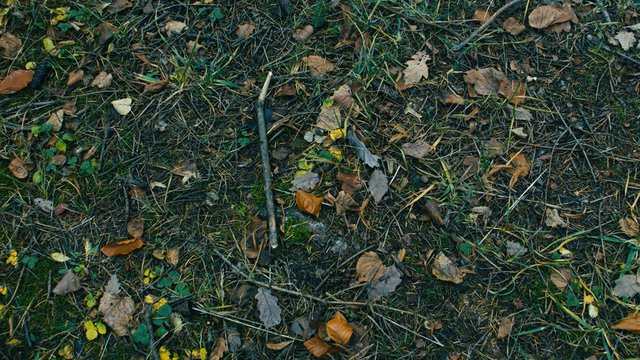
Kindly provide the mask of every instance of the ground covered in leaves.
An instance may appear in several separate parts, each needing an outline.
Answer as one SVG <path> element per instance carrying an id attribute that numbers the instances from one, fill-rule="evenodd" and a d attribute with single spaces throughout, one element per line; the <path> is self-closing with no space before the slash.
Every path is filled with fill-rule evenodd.
<path id="1" fill-rule="evenodd" d="M 640 354 L 640 245 L 639 241 L 640 159 L 640 18 L 637 1 L 563 1 L 477 1 L 133 1 L 98 2 L 5 0 L 0 9 L 0 356 L 4 359 L 31 358 L 183 359 L 414 358 L 445 359 L 625 359 Z M 265 198 L 255 107 L 266 73 L 273 72 L 265 107 L 279 240 L 275 250 L 268 245 Z"/>

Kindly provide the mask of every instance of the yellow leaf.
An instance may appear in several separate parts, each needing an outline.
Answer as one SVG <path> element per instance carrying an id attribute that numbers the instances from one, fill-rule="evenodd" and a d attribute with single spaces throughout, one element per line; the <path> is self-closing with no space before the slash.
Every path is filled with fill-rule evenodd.
<path id="1" fill-rule="evenodd" d="M 11 346 L 16 346 L 21 344 L 21 341 L 18 339 L 11 339 L 6 342 L 6 345 Z"/>
<path id="2" fill-rule="evenodd" d="M 329 132 L 329 137 L 334 141 L 336 140 L 344 137 L 344 130 L 340 128 L 339 128 Z"/>
<path id="3" fill-rule="evenodd" d="M 58 355 L 67 360 L 69 360 L 73 359 L 73 348 L 71 344 L 68 344 L 58 350 Z"/>
<path id="4" fill-rule="evenodd" d="M 95 325 L 98 333 L 103 335 L 106 334 L 106 326 L 105 324 L 101 322 L 97 322 Z"/>
<path id="5" fill-rule="evenodd" d="M 0 285 L 0 295 L 4 295 L 3 296 L 7 294 L 8 290 L 6 286 L 2 285 Z"/>
<path id="6" fill-rule="evenodd" d="M 145 296 L 144 301 L 145 304 L 150 304 L 154 303 L 155 299 L 155 297 L 154 296 L 149 294 Z"/>
<path id="7" fill-rule="evenodd" d="M 17 251 L 15 250 L 11 250 L 7 259 L 6 258 L 6 263 L 15 266 L 13 267 L 17 266 L 18 262 Z"/>
<path id="8" fill-rule="evenodd" d="M 55 253 L 51 253 L 50 256 L 54 261 L 63 263 L 69 260 L 70 260 L 70 258 L 64 254 L 59 252 L 53 252 Z"/>
<path id="9" fill-rule="evenodd" d="M 28 70 L 33 70 L 35 69 L 37 65 L 36 62 L 32 61 L 25 63 L 25 69 Z"/>
<path id="10" fill-rule="evenodd" d="M 86 321 L 84 324 L 85 331 L 85 335 L 87 339 L 87 340 L 92 341 L 96 339 L 98 335 L 98 331 L 95 325 L 92 321 Z"/>
<path id="11" fill-rule="evenodd" d="M 55 50 L 56 47 L 52 39 L 48 37 L 45 37 L 43 40 L 43 46 L 45 50 L 45 52 L 49 53 L 54 50 Z"/>
<path id="12" fill-rule="evenodd" d="M 332 157 L 338 161 L 342 160 L 343 156 L 341 149 L 335 146 L 331 146 L 329 149 L 329 153 L 330 153 Z"/>
<path id="13" fill-rule="evenodd" d="M 171 356 L 170 352 L 165 346 L 161 346 L 158 352 L 158 353 L 160 360 L 171 360 Z"/>

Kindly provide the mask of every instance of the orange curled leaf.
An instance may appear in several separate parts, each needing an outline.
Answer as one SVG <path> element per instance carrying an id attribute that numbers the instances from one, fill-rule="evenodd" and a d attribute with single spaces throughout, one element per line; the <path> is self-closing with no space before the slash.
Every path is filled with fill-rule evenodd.
<path id="1" fill-rule="evenodd" d="M 333 354 L 339 351 L 338 349 L 324 341 L 316 335 L 309 339 L 304 342 L 304 345 L 311 354 L 319 358 L 325 356 L 329 354 Z"/>
<path id="2" fill-rule="evenodd" d="M 19 91 L 27 87 L 31 82 L 33 78 L 34 72 L 31 70 L 23 70 L 19 69 L 12 72 L 3 79 L 0 83 L 0 94 L 11 94 Z"/>
<path id="3" fill-rule="evenodd" d="M 634 313 L 622 319 L 616 324 L 611 327 L 612 329 L 617 330 L 622 330 L 636 333 L 640 332 L 640 313 Z"/>
<path id="4" fill-rule="evenodd" d="M 297 190 L 295 197 L 297 207 L 301 210 L 315 216 L 319 215 L 323 198 L 322 197 L 318 197 L 310 193 L 308 193 L 302 190 Z"/>
<path id="5" fill-rule="evenodd" d="M 346 319 L 340 312 L 336 312 L 333 318 L 326 323 L 326 330 L 329 337 L 337 343 L 341 345 L 346 345 L 349 341 L 353 333 L 353 328 L 351 327 Z"/>
<path id="6" fill-rule="evenodd" d="M 140 238 L 125 240 L 109 244 L 101 248 L 101 252 L 105 255 L 109 257 L 119 255 L 127 255 L 137 249 L 141 248 L 144 243 Z"/>

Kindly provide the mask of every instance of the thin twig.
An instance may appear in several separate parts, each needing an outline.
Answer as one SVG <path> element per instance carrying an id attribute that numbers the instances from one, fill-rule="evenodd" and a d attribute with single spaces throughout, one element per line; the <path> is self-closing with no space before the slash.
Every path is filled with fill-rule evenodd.
<path id="1" fill-rule="evenodd" d="M 465 39 L 461 42 L 453 47 L 451 51 L 457 52 L 461 50 L 472 40 L 488 28 L 488 26 L 494 22 L 501 14 L 509 8 L 522 2 L 522 0 L 513 0 L 506 4 L 499 9 L 483 24 Z"/>
<path id="2" fill-rule="evenodd" d="M 264 115 L 264 104 L 273 72 L 269 72 L 263 86 L 257 102 L 257 119 L 260 137 L 260 146 L 263 168 L 264 188 L 266 199 L 266 204 L 268 216 L 269 232 L 269 240 L 270 246 L 274 249 L 278 247 L 278 242 L 273 194 L 271 187 L 272 184 L 267 133 Z"/>
<path id="3" fill-rule="evenodd" d="M 425 19 L 408 15 L 402 11 L 397 10 L 391 6 L 381 3 L 380 7 L 392 13 L 409 21 L 417 23 L 423 25 L 436 28 L 444 31 L 449 33 L 453 35 L 459 34 L 454 30 L 446 26 L 441 25 L 437 22 L 429 21 Z"/>
<path id="4" fill-rule="evenodd" d="M 555 103 L 553 105 L 559 117 L 564 125 L 576 142 L 578 146 L 581 150 L 589 167 L 594 182 L 598 183 L 598 180 L 593 167 L 589 159 L 589 156 L 584 148 L 581 141 L 577 138 L 575 134 L 572 130 L 571 128 L 565 120 Z"/>
<path id="5" fill-rule="evenodd" d="M 154 305 L 150 304 L 147 307 L 145 311 L 145 322 L 147 327 L 147 331 L 149 338 L 149 351 L 151 355 L 153 360 L 160 360 L 158 352 L 156 348 L 154 333 L 153 327 L 151 319 L 151 311 Z"/>

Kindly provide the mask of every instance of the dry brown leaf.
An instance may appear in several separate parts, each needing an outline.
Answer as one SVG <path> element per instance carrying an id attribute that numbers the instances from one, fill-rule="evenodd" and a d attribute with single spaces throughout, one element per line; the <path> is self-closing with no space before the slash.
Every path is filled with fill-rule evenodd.
<path id="1" fill-rule="evenodd" d="M 512 189 L 515 185 L 520 177 L 528 175 L 531 169 L 532 164 L 526 157 L 523 153 L 519 153 L 511 158 L 511 163 L 514 167 L 513 169 L 512 176 L 509 183 L 509 188 Z"/>
<path id="2" fill-rule="evenodd" d="M 343 109 L 348 110 L 356 103 L 353 97 L 351 89 L 348 85 L 344 84 L 337 90 L 336 90 L 331 98 L 334 102 L 337 105 Z"/>
<path id="3" fill-rule="evenodd" d="M 76 106 L 77 98 L 73 98 L 64 103 L 63 107 L 63 111 L 65 115 L 69 115 L 70 116 L 74 115 L 77 111 Z"/>
<path id="4" fill-rule="evenodd" d="M 266 221 L 264 221 L 257 215 L 255 215 L 245 229 L 245 238 L 241 243 L 241 247 L 247 258 L 252 259 L 258 258 L 267 241 L 266 236 L 266 230 L 267 226 Z"/>
<path id="5" fill-rule="evenodd" d="M 305 63 L 309 70 L 310 75 L 314 77 L 321 77 L 325 74 L 334 70 L 335 66 L 329 61 L 319 56 L 315 55 L 310 55 L 302 59 L 304 63 Z"/>
<path id="6" fill-rule="evenodd" d="M 110 2 L 106 8 L 108 12 L 115 13 L 125 10 L 133 6 L 133 5 L 130 1 L 126 0 L 115 0 Z"/>
<path id="7" fill-rule="evenodd" d="M 137 187 L 133 187 L 128 193 L 131 198 L 134 199 L 141 199 L 145 197 L 146 196 L 146 192 L 144 189 Z"/>
<path id="8" fill-rule="evenodd" d="M 442 214 L 440 210 L 440 205 L 436 202 L 430 199 L 426 199 L 424 208 L 425 212 L 426 220 L 430 220 L 439 225 L 444 226 L 445 223 L 442 217 Z"/>
<path id="9" fill-rule="evenodd" d="M 545 211 L 545 224 L 550 227 L 553 228 L 568 228 L 569 224 L 562 219 L 559 214 L 558 210 L 554 208 L 546 208 Z"/>
<path id="10" fill-rule="evenodd" d="M 337 215 L 344 215 L 349 209 L 357 204 L 355 200 L 349 194 L 344 191 L 340 191 L 335 199 L 335 206 Z"/>
<path id="11" fill-rule="evenodd" d="M 358 174 L 347 174 L 338 172 L 336 179 L 342 183 L 341 190 L 348 194 L 353 195 L 357 191 L 361 189 L 363 185 L 363 182 L 361 178 Z"/>
<path id="12" fill-rule="evenodd" d="M 182 184 L 186 184 L 191 178 L 198 179 L 199 175 L 196 164 L 192 163 L 188 160 L 182 160 L 170 171 L 177 176 L 182 176 Z"/>
<path id="13" fill-rule="evenodd" d="M 103 320 L 113 331 L 118 336 L 124 336 L 129 333 L 128 326 L 136 306 L 130 297 L 123 297 L 119 296 L 120 290 L 120 284 L 116 275 L 114 273 L 111 277 L 108 283 L 105 287 L 98 309 L 104 315 Z"/>
<path id="14" fill-rule="evenodd" d="M 333 354 L 339 351 L 339 349 L 329 344 L 322 339 L 317 335 L 305 341 L 304 344 L 305 348 L 314 356 L 319 358 L 331 354 Z"/>
<path id="15" fill-rule="evenodd" d="M 69 73 L 67 82 L 67 86 L 71 86 L 83 80 L 84 76 L 84 72 L 83 70 L 80 70 Z"/>
<path id="16" fill-rule="evenodd" d="M 404 84 L 408 85 L 412 85 L 418 83 L 422 78 L 427 79 L 429 72 L 428 65 L 425 63 L 432 58 L 424 52 L 418 52 L 412 55 L 412 59 L 406 62 L 407 66 L 403 71 L 403 75 Z"/>
<path id="17" fill-rule="evenodd" d="M 249 37 L 255 32 L 256 28 L 256 26 L 252 23 L 246 23 L 239 25 L 236 29 L 235 34 L 240 38 L 241 38 L 245 39 Z"/>
<path id="18" fill-rule="evenodd" d="M 475 20 L 479 21 L 481 25 L 487 22 L 488 20 L 492 15 L 488 10 L 489 9 L 477 9 L 474 13 L 472 19 Z"/>
<path id="19" fill-rule="evenodd" d="M 134 238 L 140 238 L 142 235 L 144 231 L 144 220 L 140 218 L 136 218 L 138 219 L 132 219 L 128 222 L 127 226 L 127 230 L 128 234 Z"/>
<path id="20" fill-rule="evenodd" d="M 323 198 L 322 197 L 318 197 L 312 194 L 299 189 L 296 191 L 295 198 L 296 204 L 299 209 L 314 216 L 318 216 L 320 212 Z"/>
<path id="21" fill-rule="evenodd" d="M 564 29 L 568 28 L 570 31 L 570 26 L 569 22 L 577 23 L 578 19 L 574 11 L 570 6 L 552 5 L 542 5 L 534 9 L 528 16 L 529 24 L 531 27 L 539 29 L 545 29 L 549 28 L 553 31 L 558 31 L 558 29 Z M 560 27 L 553 28 L 554 25 L 560 25 Z"/>
<path id="22" fill-rule="evenodd" d="M 626 317 L 622 319 L 616 324 L 611 327 L 612 329 L 617 330 L 622 330 L 632 332 L 636 332 L 634 333 L 640 332 L 640 313 L 636 312 L 636 313 L 631 314 Z"/>
<path id="23" fill-rule="evenodd" d="M 160 249 L 154 249 L 152 253 L 152 256 L 157 259 L 160 260 L 164 260 L 166 257 L 165 251 L 164 251 Z"/>
<path id="24" fill-rule="evenodd" d="M 420 139 L 416 141 L 411 143 L 406 143 L 402 145 L 402 149 L 405 154 L 416 158 L 421 159 L 428 155 L 432 148 L 430 144 L 428 144 L 425 140 Z"/>
<path id="25" fill-rule="evenodd" d="M 507 81 L 506 75 L 502 72 L 494 68 L 489 67 L 476 70 L 470 70 L 464 73 L 463 79 L 466 83 L 473 86 L 473 88 L 478 95 L 492 95 L 497 94 L 503 81 Z"/>
<path id="26" fill-rule="evenodd" d="M 273 95 L 276 97 L 290 96 L 294 96 L 297 94 L 296 89 L 295 87 L 287 85 L 284 85 L 277 89 L 275 94 Z"/>
<path id="27" fill-rule="evenodd" d="M 239 93 L 242 95 L 246 96 L 250 95 L 250 94 L 256 83 L 256 81 L 257 80 L 249 78 L 251 79 L 246 79 L 243 83 L 243 85 L 241 89 L 240 87 Z"/>
<path id="28" fill-rule="evenodd" d="M 293 38 L 294 39 L 301 42 L 305 41 L 310 38 L 314 31 L 314 29 L 312 25 L 307 25 L 295 31 L 294 32 L 292 36 Z"/>
<path id="29" fill-rule="evenodd" d="M 168 21 L 163 27 L 163 31 L 170 37 L 181 33 L 187 26 L 184 22 L 178 21 Z"/>
<path id="30" fill-rule="evenodd" d="M 433 264 L 432 269 L 432 273 L 437 279 L 458 284 L 462 283 L 464 280 L 465 273 L 460 270 L 444 253 L 440 252 L 436 257 Z"/>
<path id="31" fill-rule="evenodd" d="M 100 89 L 106 88 L 112 85 L 113 78 L 112 74 L 109 74 L 104 71 L 101 71 L 94 79 L 91 84 L 91 85 Z"/>
<path id="32" fill-rule="evenodd" d="M 26 157 L 16 157 L 9 163 L 8 167 L 10 171 L 16 178 L 21 179 L 25 179 L 29 176 L 29 172 L 35 168 L 35 163 Z"/>
<path id="33" fill-rule="evenodd" d="M 289 345 L 293 342 L 293 340 L 290 340 L 286 341 L 275 343 L 268 342 L 266 345 L 268 349 L 276 351 L 279 351 L 283 349 Z"/>
<path id="34" fill-rule="evenodd" d="M 31 82 L 33 78 L 34 72 L 31 70 L 25 70 L 19 69 L 13 71 L 6 76 L 0 83 L 0 94 L 10 94 L 15 93 L 27 87 Z"/>
<path id="35" fill-rule="evenodd" d="M 167 251 L 166 256 L 167 261 L 173 266 L 175 267 L 177 266 L 179 262 L 180 250 L 179 248 L 172 248 Z"/>
<path id="36" fill-rule="evenodd" d="M 145 84 L 144 88 L 143 93 L 152 93 L 154 94 L 162 90 L 168 84 L 168 80 L 161 80 L 151 83 Z"/>
<path id="37" fill-rule="evenodd" d="M 9 58 L 15 56 L 22 46 L 22 40 L 10 33 L 7 32 L 0 35 L 0 55 Z"/>
<path id="38" fill-rule="evenodd" d="M 368 251 L 361 255 L 356 264 L 356 280 L 360 282 L 366 282 L 379 280 L 384 274 L 386 268 L 379 257 L 377 253 L 373 251 Z"/>
<path id="39" fill-rule="evenodd" d="M 353 333 L 353 329 L 348 322 L 341 312 L 336 312 L 333 318 L 326 323 L 326 328 L 327 334 L 332 340 L 341 345 L 346 345 L 349 341 Z"/>
<path id="40" fill-rule="evenodd" d="M 56 295 L 64 295 L 79 290 L 81 287 L 80 278 L 71 270 L 65 274 L 52 291 Z"/>
<path id="41" fill-rule="evenodd" d="M 109 244 L 101 248 L 101 252 L 105 255 L 109 257 L 119 255 L 127 255 L 137 249 L 141 248 L 144 243 L 140 238 L 125 240 L 114 243 Z"/>
<path id="42" fill-rule="evenodd" d="M 60 109 L 55 112 L 51 113 L 51 114 L 46 122 L 46 123 L 51 125 L 51 129 L 55 132 L 57 132 L 61 130 L 63 123 L 64 113 L 65 113 L 63 109 Z"/>
<path id="43" fill-rule="evenodd" d="M 225 338 L 221 336 L 222 337 L 219 337 L 215 344 L 215 345 L 211 351 L 211 353 L 209 356 L 208 360 L 219 360 L 223 358 L 224 354 L 224 353 L 228 351 L 227 343 Z"/>
<path id="44" fill-rule="evenodd" d="M 511 332 L 513 328 L 513 326 L 515 322 L 515 318 L 508 316 L 503 318 L 501 322 L 498 330 L 497 337 L 500 339 L 507 337 Z"/>
<path id="45" fill-rule="evenodd" d="M 443 100 L 444 104 L 449 105 L 464 105 L 464 99 L 463 97 L 459 95 L 454 93 L 449 93 Z"/>
<path id="46" fill-rule="evenodd" d="M 564 290 L 569 284 L 572 278 L 572 273 L 571 269 L 567 268 L 563 268 L 559 270 L 553 269 L 553 270 L 550 276 L 550 281 L 560 290 Z"/>
<path id="47" fill-rule="evenodd" d="M 317 118 L 315 126 L 319 128 L 330 132 L 341 127 L 342 119 L 340 108 L 336 104 L 332 104 L 331 106 L 322 105 L 319 113 Z"/>
<path id="48" fill-rule="evenodd" d="M 503 28 L 510 34 L 515 36 L 520 34 L 520 33 L 526 29 L 526 27 L 519 21 L 513 17 L 508 17 L 503 23 Z"/>
<path id="49" fill-rule="evenodd" d="M 640 225 L 631 217 L 627 217 L 619 220 L 619 223 L 621 231 L 625 233 L 627 235 L 631 237 L 637 237 L 640 231 Z"/>
<path id="50" fill-rule="evenodd" d="M 504 80 L 500 85 L 498 92 L 503 96 L 508 99 L 511 104 L 515 105 L 519 105 L 524 104 L 526 97 L 526 86 L 523 82 L 515 80 Z"/>

